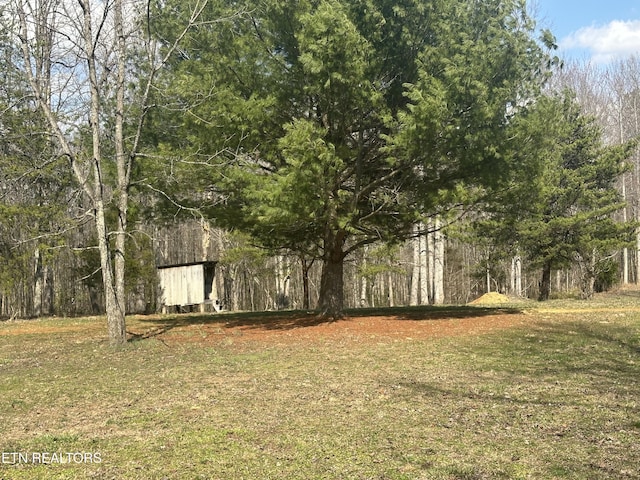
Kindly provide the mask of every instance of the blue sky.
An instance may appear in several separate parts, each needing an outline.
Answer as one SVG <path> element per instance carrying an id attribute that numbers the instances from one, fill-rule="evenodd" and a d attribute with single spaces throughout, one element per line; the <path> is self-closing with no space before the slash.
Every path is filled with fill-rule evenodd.
<path id="1" fill-rule="evenodd" d="M 598 64 L 606 64 L 617 58 L 640 54 L 640 0 L 529 0 L 540 26 L 548 28 L 555 34 L 560 48 L 560 55 L 568 59 L 588 60 Z"/>

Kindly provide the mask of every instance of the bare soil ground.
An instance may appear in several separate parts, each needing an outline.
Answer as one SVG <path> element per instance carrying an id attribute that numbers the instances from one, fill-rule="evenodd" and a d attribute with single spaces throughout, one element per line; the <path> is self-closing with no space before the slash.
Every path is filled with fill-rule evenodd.
<path id="1" fill-rule="evenodd" d="M 213 316 L 190 315 L 171 317 L 135 317 L 129 320 L 128 332 L 132 340 L 154 337 L 168 345 L 186 343 L 235 345 L 256 344 L 308 344 L 328 342 L 357 343 L 426 339 L 449 336 L 476 335 L 525 324 L 529 318 L 527 314 L 511 309 L 489 309 L 444 308 L 433 310 L 418 309 L 397 314 L 367 313 L 353 314 L 336 321 L 327 321 L 320 319 L 313 313 L 298 312 L 265 314 L 254 316 L 247 314 L 233 314 Z"/>
<path id="2" fill-rule="evenodd" d="M 445 307 L 441 308 L 390 309 L 354 311 L 340 320 L 327 321 L 310 312 L 288 312 L 200 314 L 133 316 L 127 318 L 127 331 L 130 342 L 152 338 L 169 345 L 189 344 L 237 346 L 253 344 L 276 345 L 324 343 L 328 341 L 344 343 L 357 343 L 411 340 L 482 334 L 501 329 L 524 325 L 531 317 L 519 310 L 504 308 L 490 308 Z M 48 334 L 81 333 L 91 337 L 99 337 L 104 335 L 102 322 L 67 322 L 63 325 L 49 325 L 35 321 L 16 321 L 11 328 L 0 330 L 0 335 Z"/>

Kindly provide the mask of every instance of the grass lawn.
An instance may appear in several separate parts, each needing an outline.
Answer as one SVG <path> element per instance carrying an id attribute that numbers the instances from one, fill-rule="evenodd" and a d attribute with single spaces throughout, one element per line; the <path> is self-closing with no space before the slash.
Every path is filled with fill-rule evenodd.
<path id="1" fill-rule="evenodd" d="M 593 302 L 559 301 L 540 305 L 527 303 L 523 312 L 476 307 L 368 312 L 366 321 L 346 320 L 327 327 L 289 313 L 286 323 L 272 314 L 134 318 L 128 321 L 134 338 L 125 348 L 111 349 L 104 340 L 104 319 L 55 319 L 0 323 L 0 479 L 557 479 L 640 479 L 640 298 L 622 295 L 600 297 Z M 374 331 L 355 328 L 374 324 Z"/>

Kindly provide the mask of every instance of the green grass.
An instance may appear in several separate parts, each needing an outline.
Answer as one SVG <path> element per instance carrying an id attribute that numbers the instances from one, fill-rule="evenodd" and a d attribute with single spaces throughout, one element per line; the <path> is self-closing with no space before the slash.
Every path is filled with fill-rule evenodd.
<path id="1" fill-rule="evenodd" d="M 635 299 L 617 298 L 601 302 L 624 310 L 564 313 L 594 305 L 564 300 L 552 311 L 530 311 L 530 325 L 483 335 L 400 341 L 379 339 L 366 343 L 331 341 L 289 345 L 255 344 L 241 349 L 234 345 L 164 344 L 159 336 L 140 340 L 114 351 L 102 340 L 103 319 L 52 320 L 0 323 L 0 452 L 86 452 L 100 455 L 101 463 L 0 464 L 0 479 L 457 479 L 640 479 L 640 312 L 632 311 Z"/>

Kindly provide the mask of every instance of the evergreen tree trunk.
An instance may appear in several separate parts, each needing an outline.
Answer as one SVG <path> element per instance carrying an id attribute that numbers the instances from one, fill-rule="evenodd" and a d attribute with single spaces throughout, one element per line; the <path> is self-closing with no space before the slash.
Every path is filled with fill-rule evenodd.
<path id="1" fill-rule="evenodd" d="M 345 255 L 343 251 L 344 243 L 346 239 L 346 234 L 343 230 L 336 233 L 332 232 L 328 232 L 327 237 L 324 242 L 325 250 L 323 261 L 318 309 L 320 310 L 320 315 L 329 319 L 338 319 L 343 317 L 344 301 L 344 261 Z"/>
<path id="2" fill-rule="evenodd" d="M 322 316 L 332 319 L 338 319 L 342 317 L 344 308 L 343 295 L 344 288 L 343 281 L 343 277 L 344 265 L 343 258 L 331 256 L 323 261 L 320 291 L 320 295 L 318 307 Z"/>
<path id="3" fill-rule="evenodd" d="M 542 279 L 540 285 L 539 301 L 544 301 L 548 300 L 550 296 L 551 282 L 551 269 L 552 267 L 551 262 L 546 261 L 543 266 Z"/>

